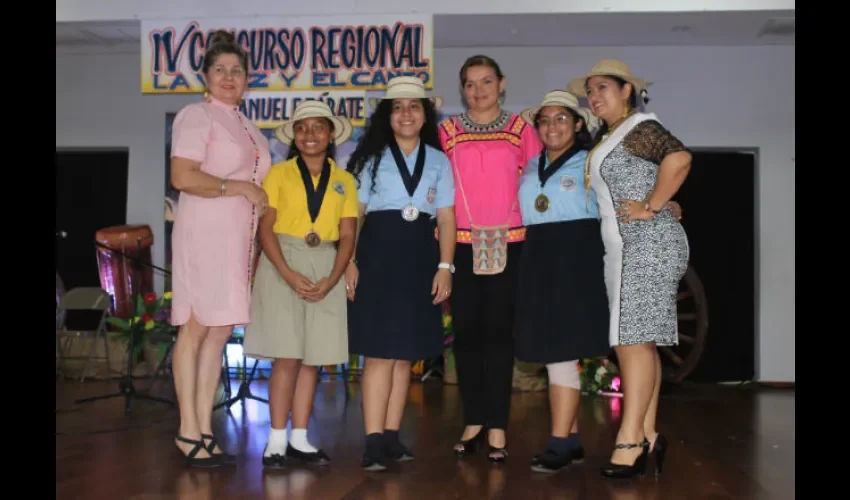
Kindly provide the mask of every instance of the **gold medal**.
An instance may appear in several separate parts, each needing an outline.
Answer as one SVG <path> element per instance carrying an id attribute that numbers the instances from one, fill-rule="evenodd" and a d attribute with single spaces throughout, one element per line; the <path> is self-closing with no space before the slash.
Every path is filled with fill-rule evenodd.
<path id="1" fill-rule="evenodd" d="M 305 237 L 305 241 L 308 246 L 312 248 L 316 247 L 322 242 L 319 236 L 316 232 L 311 230 Z"/>
<path id="2" fill-rule="evenodd" d="M 549 199 L 544 194 L 540 194 L 535 200 L 534 205 L 537 211 L 542 213 L 549 209 Z"/>

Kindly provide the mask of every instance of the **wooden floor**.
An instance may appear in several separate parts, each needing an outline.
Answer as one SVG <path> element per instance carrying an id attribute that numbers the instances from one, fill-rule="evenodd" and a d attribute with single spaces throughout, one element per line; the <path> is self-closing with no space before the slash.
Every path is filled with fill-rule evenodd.
<path id="1" fill-rule="evenodd" d="M 583 397 L 579 422 L 588 459 L 557 474 L 531 473 L 528 460 L 545 445 L 549 429 L 546 393 L 514 393 L 508 434 L 509 462 L 493 466 L 480 454 L 458 461 L 450 450 L 462 430 L 460 400 L 457 387 L 437 380 L 412 384 L 401 435 L 418 456 L 416 460 L 382 473 L 367 473 L 358 468 L 364 440 L 358 383 L 322 382 L 317 393 L 313 420 L 308 431 L 311 441 L 327 451 L 334 462 L 326 468 L 296 468 L 270 472 L 262 471 L 261 458 L 269 427 L 267 405 L 252 401 L 234 404 L 230 413 L 221 408 L 215 415 L 216 429 L 228 450 L 241 456 L 238 467 L 210 470 L 186 469 L 172 441 L 178 424 L 176 410 L 157 403 L 138 402 L 130 416 L 123 416 L 123 398 L 76 405 L 75 398 L 114 392 L 118 382 L 59 380 L 56 386 L 56 499 L 322 499 L 496 499 L 764 499 L 795 499 L 795 391 L 754 387 L 682 386 L 671 388 L 662 395 L 659 429 L 666 434 L 671 445 L 663 475 L 616 483 L 601 477 L 598 468 L 609 457 L 619 418 L 620 398 Z M 255 394 L 266 396 L 266 383 L 257 381 L 252 387 Z"/>

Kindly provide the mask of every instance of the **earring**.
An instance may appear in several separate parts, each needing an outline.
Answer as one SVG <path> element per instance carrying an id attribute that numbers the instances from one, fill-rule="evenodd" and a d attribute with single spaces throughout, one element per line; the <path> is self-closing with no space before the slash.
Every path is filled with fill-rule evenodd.
<path id="1" fill-rule="evenodd" d="M 205 90 L 203 94 L 203 97 L 205 101 L 209 101 L 210 99 L 210 95 L 209 91 Z"/>

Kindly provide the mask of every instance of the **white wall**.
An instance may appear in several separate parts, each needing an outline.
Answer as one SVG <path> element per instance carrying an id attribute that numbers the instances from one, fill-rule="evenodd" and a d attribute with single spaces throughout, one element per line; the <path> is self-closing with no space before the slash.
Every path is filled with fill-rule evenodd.
<path id="1" fill-rule="evenodd" d="M 446 108 L 460 107 L 457 72 L 466 56 L 482 52 L 497 59 L 508 78 L 506 107 L 516 110 L 538 103 L 544 92 L 564 86 L 568 79 L 589 69 L 596 60 L 607 56 L 629 61 L 635 72 L 655 82 L 650 89 L 650 108 L 690 147 L 739 147 L 759 149 L 758 182 L 759 215 L 757 240 L 759 273 L 757 316 L 757 379 L 795 382 L 795 50 L 791 47 L 645 47 L 436 49 L 435 90 L 447 99 Z M 166 112 L 175 111 L 199 96 L 143 96 L 140 92 L 138 54 L 100 54 L 96 55 L 57 55 L 56 126 L 57 147 L 72 146 L 84 147 L 121 146 L 130 148 L 128 223 L 150 223 L 155 233 L 154 260 L 163 263 L 164 120 Z M 722 202 L 723 193 L 718 193 L 718 202 Z"/>

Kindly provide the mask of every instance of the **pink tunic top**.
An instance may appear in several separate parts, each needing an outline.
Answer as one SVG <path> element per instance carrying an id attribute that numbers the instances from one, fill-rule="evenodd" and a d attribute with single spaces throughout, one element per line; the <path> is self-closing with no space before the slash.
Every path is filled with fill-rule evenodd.
<path id="1" fill-rule="evenodd" d="M 443 120 L 438 129 L 441 143 L 452 165 L 456 184 L 455 209 L 458 230 L 457 243 L 471 243 L 470 226 L 470 216 L 476 225 L 502 225 L 507 223 L 511 229 L 508 238 L 509 242 L 523 241 L 525 236 L 518 198 L 518 182 L 524 167 L 531 158 L 539 154 L 543 146 L 533 126 L 525 122 L 520 115 L 510 114 L 504 126 L 482 131 L 466 130 L 457 116 Z"/>
<path id="2" fill-rule="evenodd" d="M 250 272 L 253 256 L 258 251 L 253 244 L 257 229 L 257 218 L 250 203 L 242 196 L 204 198 L 181 191 L 172 231 L 172 324 L 181 325 L 187 322 L 192 313 L 201 324 L 208 326 L 243 325 L 249 323 L 250 285 Z M 177 114 L 173 126 L 171 155 L 200 162 L 202 171 L 220 178 L 253 182 L 259 186 L 272 165 L 268 141 L 258 128 L 235 107 L 212 100 L 188 105 Z"/>

